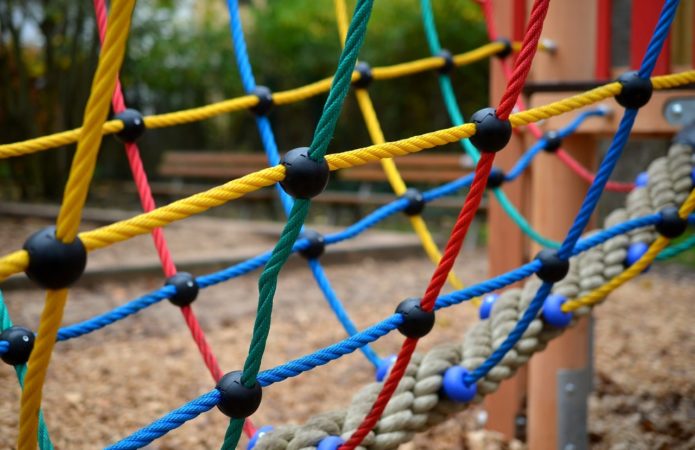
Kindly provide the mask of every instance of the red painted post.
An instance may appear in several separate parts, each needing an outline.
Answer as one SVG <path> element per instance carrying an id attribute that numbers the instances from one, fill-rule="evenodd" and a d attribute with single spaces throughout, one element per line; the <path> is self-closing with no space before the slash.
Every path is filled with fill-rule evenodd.
<path id="1" fill-rule="evenodd" d="M 630 43 L 630 65 L 631 69 L 637 69 L 640 65 L 661 10 L 663 2 L 651 0 L 632 0 Z M 653 75 L 662 75 L 670 73 L 670 35 L 664 44 L 664 48 L 658 60 L 654 70 Z"/>
<path id="2" fill-rule="evenodd" d="M 612 0 L 597 0 L 597 28 L 595 77 L 599 80 L 609 80 L 612 76 L 611 70 L 612 62 Z"/>

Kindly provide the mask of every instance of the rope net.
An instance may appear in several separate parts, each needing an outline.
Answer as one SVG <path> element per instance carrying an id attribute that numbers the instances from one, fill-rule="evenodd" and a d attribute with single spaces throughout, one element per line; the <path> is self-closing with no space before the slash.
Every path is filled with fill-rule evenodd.
<path id="1" fill-rule="evenodd" d="M 259 189 L 275 185 L 288 219 L 275 248 L 218 272 L 189 279 L 202 290 L 262 268 L 256 322 L 239 383 L 247 389 L 279 383 L 360 349 L 376 369 L 390 362 L 387 378 L 363 389 L 347 409 L 317 416 L 305 425 L 258 431 L 246 416 L 231 419 L 221 448 L 236 448 L 242 431 L 254 440 L 257 449 L 314 448 L 331 438 L 335 448 L 394 448 L 428 427 L 495 391 L 498 385 L 618 287 L 643 272 L 655 260 L 671 257 L 695 245 L 691 238 L 669 248 L 670 234 L 662 232 L 668 222 L 693 223 L 695 204 L 692 145 L 674 144 L 666 157 L 655 160 L 647 171 L 647 182 L 641 185 L 608 181 L 636 119 L 637 109 L 626 108 L 612 144 L 595 175 L 559 148 L 558 159 L 591 185 L 570 231 L 562 242 L 553 241 L 535 230 L 508 199 L 501 186 L 488 186 L 496 153 L 472 143 L 486 133 L 481 121 L 467 123 L 458 107 L 450 77 L 443 71 L 510 51 L 494 32 L 490 2 L 483 2 L 491 42 L 476 49 L 450 56 L 443 56 L 429 0 L 421 0 L 423 22 L 432 57 L 370 70 L 372 80 L 386 80 L 436 70 L 452 127 L 394 141 L 387 141 L 367 87 L 358 83 L 365 74 L 355 69 L 374 1 L 359 0 L 350 18 L 344 0 L 334 0 L 338 33 L 343 48 L 334 76 L 301 87 L 271 94 L 273 105 L 286 105 L 327 93 L 326 102 L 306 157 L 335 171 L 379 161 L 396 198 L 343 230 L 323 237 L 328 246 L 353 238 L 412 205 L 395 158 L 458 141 L 476 164 L 474 173 L 419 194 L 424 205 L 467 188 L 466 198 L 443 252 L 436 245 L 421 214 L 409 214 L 410 222 L 435 270 L 416 308 L 427 314 L 468 301 L 480 307 L 479 297 L 538 274 L 540 280 L 528 280 L 522 288 L 503 290 L 486 318 L 469 330 L 463 342 L 434 349 L 423 355 L 415 353 L 419 336 L 407 334 L 396 360 L 381 359 L 369 344 L 407 324 L 405 315 L 399 312 L 362 331 L 357 330 L 316 256 L 307 262 L 313 276 L 348 336 L 342 341 L 269 370 L 259 370 L 269 330 L 277 276 L 291 253 L 307 250 L 312 243 L 302 232 L 311 199 L 289 195 L 279 184 L 289 182 L 288 167 L 282 163 L 270 121 L 261 113 L 255 118 L 269 167 L 162 207 L 156 207 L 135 141 L 124 145 L 144 213 L 91 231 L 77 232 L 102 137 L 125 129 L 122 119 L 107 120 L 109 100 L 116 115 L 127 110 L 117 75 L 125 52 L 135 0 L 112 0 L 108 14 L 104 0 L 93 0 L 97 26 L 102 49 L 81 128 L 20 142 L 0 145 L 0 158 L 17 157 L 77 142 L 77 147 L 56 228 L 56 239 L 66 245 L 78 240 L 88 253 L 150 232 L 166 278 L 178 276 L 162 227 L 222 205 Z M 536 52 L 555 48 L 540 38 L 550 0 L 535 0 L 523 40 L 509 45 L 517 55 L 512 69 L 504 58 L 499 61 L 508 83 L 493 116 L 511 127 L 528 129 L 537 139 L 502 181 L 514 182 L 551 143 L 536 124 L 542 120 L 581 109 L 573 121 L 555 133 L 560 139 L 571 135 L 590 117 L 606 117 L 606 109 L 591 105 L 624 93 L 625 85 L 616 81 L 538 108 L 526 109 L 520 95 Z M 67 287 L 48 290 L 35 344 L 27 363 L 14 366 L 22 390 L 18 449 L 53 448 L 40 406 L 44 382 L 55 343 L 90 334 L 180 293 L 174 282 L 81 323 L 60 327 L 68 293 Z M 490 189 L 502 208 L 528 237 L 555 252 L 555 256 L 568 267 L 566 277 L 555 280 L 544 278 L 544 263 L 539 259 L 484 282 L 465 287 L 451 270 L 486 189 Z M 245 95 L 187 110 L 141 118 L 146 129 L 174 126 L 256 107 L 261 103 L 245 41 L 237 0 L 228 0 L 232 41 Z M 109 447 L 116 449 L 140 448 L 220 404 L 223 395 L 217 387 Z M 695 70 L 650 78 L 679 2 L 666 0 L 637 76 L 658 91 L 695 83 Z M 372 142 L 370 146 L 326 155 L 326 151 L 351 84 Z M 180 310 L 210 375 L 216 383 L 224 374 L 190 305 L 182 305 Z M 604 228 L 580 238 L 604 190 L 629 193 L 625 205 L 608 216 Z M 29 251 L 19 250 L 0 258 L 0 281 L 30 268 Z M 470 390 L 465 400 L 447 392 L 444 379 L 457 367 L 460 388 Z M 567 321 L 562 327 L 546 312 L 549 298 L 563 297 L 557 309 Z M 634 243 L 647 248 L 626 267 L 627 248 Z M 0 295 L 0 315 L 2 331 L 13 326 Z M 455 292 L 441 296 L 441 289 L 448 279 Z M 9 353 L 11 342 L 0 340 L 0 354 Z"/>

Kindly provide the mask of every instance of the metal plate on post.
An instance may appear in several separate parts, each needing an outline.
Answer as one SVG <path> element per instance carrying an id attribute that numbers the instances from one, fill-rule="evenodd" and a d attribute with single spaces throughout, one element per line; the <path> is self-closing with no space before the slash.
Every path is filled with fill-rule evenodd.
<path id="1" fill-rule="evenodd" d="M 557 429 L 558 450 L 585 450 L 589 449 L 588 436 L 588 397 L 593 388 L 594 330 L 594 318 L 589 316 L 589 325 L 588 342 L 589 348 L 587 366 L 577 370 L 559 370 L 557 374 Z"/>
<path id="2" fill-rule="evenodd" d="M 588 397 L 591 386 L 591 371 L 589 367 L 579 370 L 559 370 L 557 376 L 557 383 L 558 439 L 558 450 L 588 450 L 588 429 L 587 425 L 588 407 Z"/>

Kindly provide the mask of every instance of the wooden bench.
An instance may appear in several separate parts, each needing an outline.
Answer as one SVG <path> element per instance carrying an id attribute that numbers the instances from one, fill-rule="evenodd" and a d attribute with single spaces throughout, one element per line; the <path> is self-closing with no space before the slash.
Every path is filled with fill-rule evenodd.
<path id="1" fill-rule="evenodd" d="M 211 186 L 202 183 L 210 180 L 223 181 L 240 177 L 268 166 L 266 156 L 260 153 L 252 154 L 225 152 L 193 151 L 166 151 L 163 155 L 158 167 L 157 175 L 170 181 L 151 183 L 154 194 L 177 196 L 194 194 Z M 342 191 L 326 191 L 314 199 L 316 203 L 338 207 L 329 209 L 329 222 L 339 222 L 340 207 L 346 207 L 352 210 L 354 220 L 364 215 L 363 207 L 374 208 L 394 200 L 396 196 L 389 193 L 373 192 L 378 184 L 386 184 L 386 178 L 380 164 L 374 163 L 342 170 L 333 175 L 337 180 L 361 183 L 358 192 Z M 403 178 L 408 185 L 413 184 L 434 186 L 457 179 L 471 172 L 465 156 L 453 154 L 421 153 L 398 158 L 396 162 Z M 265 189 L 244 196 L 249 201 L 263 201 L 270 204 L 277 194 L 269 190 Z M 459 209 L 462 203 L 462 196 L 439 199 L 436 203 L 436 208 Z"/>

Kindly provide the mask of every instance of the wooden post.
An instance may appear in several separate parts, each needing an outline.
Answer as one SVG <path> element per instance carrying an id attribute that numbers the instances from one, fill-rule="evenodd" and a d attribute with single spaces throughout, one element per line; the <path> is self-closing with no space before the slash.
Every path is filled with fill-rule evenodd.
<path id="1" fill-rule="evenodd" d="M 527 249 L 528 245 L 522 232 L 506 214 L 490 193 L 488 221 L 489 230 L 488 255 L 489 276 L 496 276 L 517 267 L 528 261 Z M 503 382 L 496 393 L 485 398 L 485 407 L 488 413 L 486 428 L 502 433 L 508 440 L 514 438 L 517 430 L 516 420 L 519 413 L 523 412 L 526 393 L 527 372 L 525 367 L 520 369 L 514 377 Z M 496 28 L 502 36 L 509 36 L 518 39 L 518 34 L 523 34 L 524 11 L 515 16 L 516 11 L 508 7 L 508 1 L 495 0 L 495 13 Z M 523 134 L 515 133 L 506 148 L 496 156 L 495 165 L 505 171 L 509 170 L 523 153 L 525 146 Z M 512 203 L 525 215 L 525 193 L 529 187 L 530 176 L 527 172 L 513 183 L 504 186 L 504 190 Z M 491 72 L 490 95 L 490 105 L 498 102 L 506 85 L 499 61 L 493 58 L 490 62 Z"/>
<path id="2" fill-rule="evenodd" d="M 582 449 L 587 447 L 580 442 L 574 443 L 574 447 L 567 446 L 565 436 L 559 436 L 559 414 L 568 413 L 558 409 L 558 377 L 563 370 L 576 370 L 590 367 L 589 354 L 589 319 L 584 319 L 579 325 L 569 330 L 562 336 L 551 343 L 546 350 L 532 358 L 529 366 L 528 447 L 535 450 L 549 450 L 571 448 Z M 551 2 L 542 35 L 557 42 L 558 50 L 555 55 L 537 54 L 531 75 L 533 81 L 593 80 L 595 72 L 597 0 L 582 2 Z M 556 240 L 563 240 L 578 211 L 588 187 L 587 183 L 574 174 L 553 155 L 540 154 L 535 160 L 532 175 L 532 223 L 540 233 Z M 592 135 L 574 136 L 564 140 L 562 147 L 586 167 L 594 168 L 596 142 Z M 573 425 L 579 430 L 586 429 L 586 419 L 576 408 L 571 412 L 580 414 Z M 534 254 L 540 249 L 534 244 L 533 249 Z"/>

